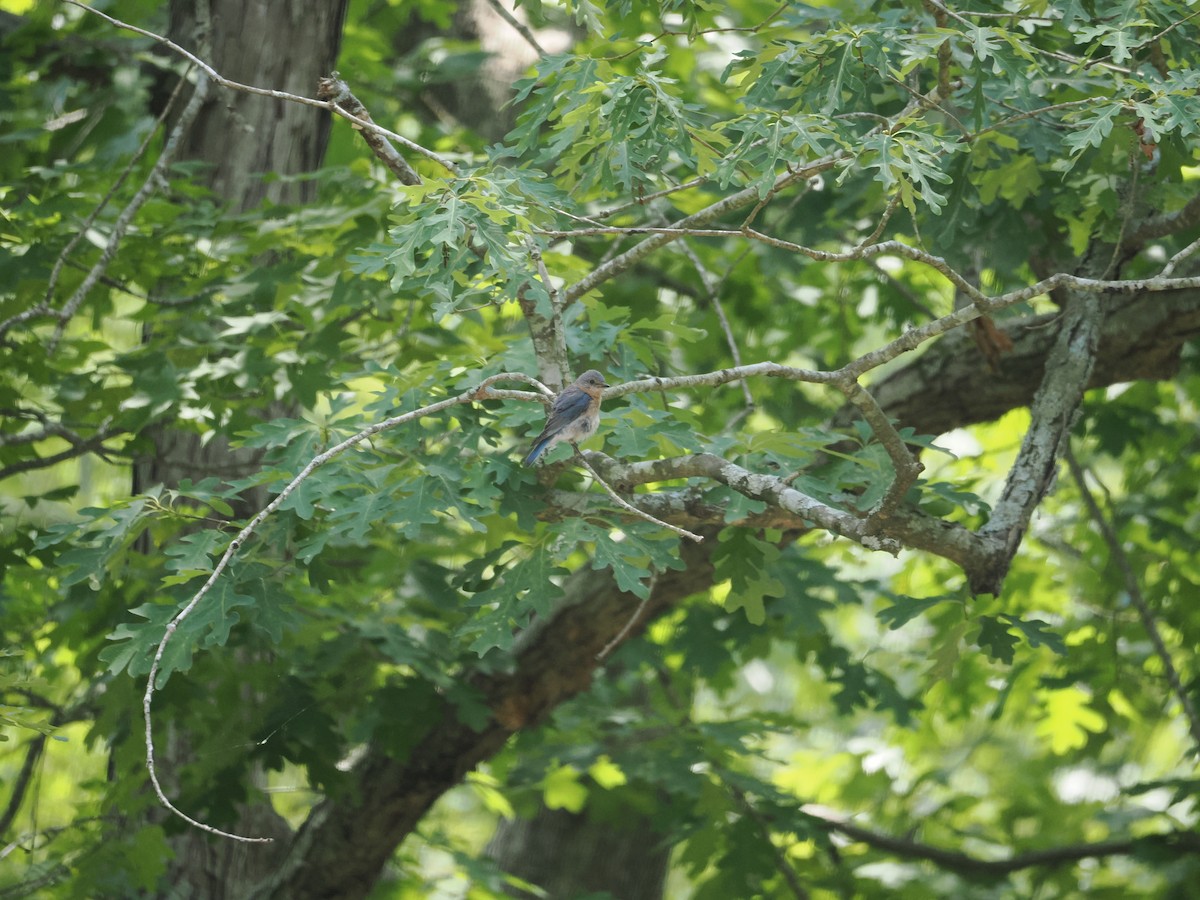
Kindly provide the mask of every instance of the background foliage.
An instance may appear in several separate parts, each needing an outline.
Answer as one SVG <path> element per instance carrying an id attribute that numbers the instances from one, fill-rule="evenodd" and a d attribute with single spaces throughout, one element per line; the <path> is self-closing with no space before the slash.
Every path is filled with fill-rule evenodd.
<path id="1" fill-rule="evenodd" d="M 705 534 L 702 548 L 616 507 L 560 449 L 543 472 L 518 464 L 543 408 L 495 393 L 383 432 L 313 472 L 256 531 L 168 644 L 154 706 L 169 795 L 188 814 L 227 829 L 244 825 L 247 807 L 270 805 L 294 830 L 320 808 L 381 786 L 356 759 L 412 760 L 451 726 L 462 731 L 462 766 L 378 876 L 375 896 L 499 896 L 505 879 L 482 851 L 496 820 L 556 809 L 613 822 L 635 809 L 671 851 L 667 897 L 1184 896 L 1200 877 L 1197 834 L 1198 459 L 1197 284 L 1134 281 L 1194 274 L 1200 22 L 1186 3 L 930 3 L 525 3 L 519 8 L 548 47 L 515 85 L 507 134 L 448 112 L 440 90 L 485 69 L 490 56 L 456 31 L 453 3 L 350 3 L 338 68 L 376 120 L 455 164 L 406 153 L 421 183 L 404 186 L 339 119 L 311 203 L 233 209 L 204 186 L 202 165 L 179 162 L 131 221 L 98 284 L 72 300 L 164 146 L 159 114 L 185 64 L 176 54 L 68 5 L 5 6 L 0 281 L 2 753 L 4 895 L 121 896 L 164 891 L 185 825 L 162 815 L 146 784 L 140 693 L 166 624 L 202 585 L 237 529 L 318 454 L 371 424 L 471 389 L 492 374 L 602 370 L 611 385 L 761 363 L 832 372 L 976 299 L 943 275 L 946 266 L 992 297 L 1060 272 L 1130 283 L 1103 295 L 1066 283 L 995 311 L 995 325 L 959 327 L 863 378 L 927 467 L 880 533 L 908 548 L 893 557 L 727 480 L 676 474 L 666 463 L 707 453 L 786 483 L 853 522 L 879 504 L 897 476 L 884 434 L 849 415 L 837 388 L 767 376 L 625 391 L 609 402 L 589 460 L 658 517 Z M 1040 502 L 998 593 L 974 595 L 960 559 L 908 521 L 985 532 L 1041 413 L 1025 411 L 1061 323 L 1075 315 L 1098 322 L 1092 390 L 1066 411 L 1072 460 Z M 130 471 L 162 426 L 251 452 L 249 474 L 218 469 L 131 491 Z M 537 638 L 566 604 L 583 625 L 553 651 L 592 674 L 590 689 L 492 691 L 524 676 Z M 105 10 L 146 29 L 167 30 L 157 4 L 119 0 Z M 1118 341 L 1128 311 L 1165 322 L 1136 347 Z M 595 598 L 611 584 L 626 597 L 614 613 Z M 902 407 L 887 387 L 909 383 L 915 400 Z M 869 249 L 893 240 L 927 256 Z M 597 661 L 597 634 L 621 639 Z"/>

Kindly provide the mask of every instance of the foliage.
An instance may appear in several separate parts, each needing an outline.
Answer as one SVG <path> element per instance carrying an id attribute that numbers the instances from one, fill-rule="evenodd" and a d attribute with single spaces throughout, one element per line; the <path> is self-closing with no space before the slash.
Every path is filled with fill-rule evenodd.
<path id="1" fill-rule="evenodd" d="M 43 790 L 17 797 L 6 838 L 29 852 L 0 878 L 0 890 L 41 882 L 52 897 L 156 890 L 182 823 L 150 817 L 138 699 L 166 625 L 205 583 L 239 528 L 319 454 L 372 425 L 469 390 L 499 372 L 552 372 L 554 347 L 533 326 L 557 326 L 575 372 L 597 366 L 611 384 L 714 372 L 744 360 L 831 372 L 965 304 L 936 261 L 996 297 L 1057 272 L 1148 279 L 1197 238 L 1198 23 L 1184 2 L 975 4 L 972 13 L 931 3 L 521 3 L 524 15 L 575 34 L 569 52 L 543 56 L 515 89 L 516 126 L 495 146 L 421 109 L 421 84 L 382 64 L 407 18 L 446 29 L 452 4 L 425 1 L 352 6 L 340 68 L 375 117 L 457 161 L 456 172 L 413 155 L 422 184 L 402 187 L 339 121 L 314 204 L 233 211 L 205 187 L 201 167 L 180 162 L 120 242 L 102 280 L 59 320 L 163 145 L 154 107 L 181 60 L 74 8 L 32 7 L 5 38 L 0 404 L 2 783 L 12 784 L 37 733 L 84 721 L 40 760 Z M 493 819 L 546 806 L 617 819 L 628 807 L 647 812 L 673 852 L 672 897 L 784 896 L 795 876 L 813 896 L 1180 896 L 1200 878 L 1198 847 L 1171 836 L 1196 828 L 1195 711 L 1200 624 L 1197 507 L 1200 379 L 1191 347 L 1170 379 L 1112 364 L 1079 408 L 1073 449 L 1117 530 L 1139 598 L 1067 472 L 1040 504 L 998 596 L 974 596 L 954 557 L 880 526 L 908 548 L 896 560 L 726 482 L 670 474 L 624 483 L 627 498 L 678 501 L 663 517 L 703 531 L 712 577 L 672 601 L 599 667 L 592 686 L 507 742 L 398 849 L 397 897 L 431 891 L 433 852 L 480 896 L 499 896 L 504 879 L 479 858 Z M 170 774 L 172 800 L 197 819 L 231 828 L 260 771 L 300 791 L 271 797 L 294 827 L 317 801 L 357 789 L 345 761 L 366 745 L 403 761 L 450 710 L 480 733 L 496 718 L 479 684 L 522 665 L 518 645 L 581 590 L 572 572 L 646 600 L 685 568 L 683 537 L 620 509 L 557 449 L 543 471 L 521 468 L 525 440 L 541 426 L 541 406 L 492 393 L 381 432 L 312 471 L 243 545 L 166 646 L 154 701 L 156 734 L 187 734 L 192 751 Z M 886 429 L 848 421 L 838 387 L 758 376 L 739 386 L 708 381 L 607 400 L 600 437 L 587 444 L 621 465 L 714 454 L 857 521 L 886 502 L 898 472 Z M 896 434 L 929 468 L 898 499 L 906 509 L 966 531 L 991 522 L 1029 419 L 1018 413 L 981 425 L 961 396 L 963 429 L 936 439 L 908 420 Z M 129 471 L 157 427 L 246 451 L 253 467 L 129 490 Z M 1018 344 L 1064 302 L 1044 291 L 994 313 Z M 930 391 L 955 356 L 988 365 L 957 328 L 923 351 Z M 1001 869 L 988 863 L 1123 840 L 1126 848 Z M 166 28 L 156 6 L 128 0 L 106 9 L 145 28 Z M 112 777 L 72 781 L 78 768 L 107 755 Z M 1189 312 L 1195 299 L 1183 289 L 1151 298 Z M 698 233 L 640 247 L 680 221 Z M 890 239 L 928 257 L 861 250 Z"/>

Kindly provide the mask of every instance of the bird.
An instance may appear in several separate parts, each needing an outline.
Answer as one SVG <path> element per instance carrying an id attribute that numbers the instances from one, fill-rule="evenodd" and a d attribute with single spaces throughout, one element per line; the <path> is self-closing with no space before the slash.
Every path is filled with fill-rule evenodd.
<path id="1" fill-rule="evenodd" d="M 593 369 L 585 372 L 571 385 L 562 391 L 552 402 L 545 427 L 536 439 L 524 461 L 524 465 L 530 466 L 546 451 L 562 441 L 567 441 L 573 445 L 593 434 L 598 425 L 600 404 L 604 389 L 609 386 L 599 372 Z"/>

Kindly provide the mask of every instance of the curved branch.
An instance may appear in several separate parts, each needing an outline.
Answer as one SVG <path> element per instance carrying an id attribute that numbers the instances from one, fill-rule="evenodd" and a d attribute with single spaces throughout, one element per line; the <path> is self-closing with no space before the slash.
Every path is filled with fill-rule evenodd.
<path id="1" fill-rule="evenodd" d="M 243 544 L 258 528 L 314 471 L 370 437 L 392 428 L 457 405 L 488 399 L 497 399 L 510 393 L 506 391 L 492 391 L 491 385 L 504 380 L 516 380 L 537 385 L 537 381 L 523 374 L 500 373 L 484 379 L 479 385 L 458 395 L 382 421 L 360 431 L 313 458 L 288 484 L 233 537 L 207 579 L 185 605 L 169 622 L 153 656 L 142 701 L 144 734 L 148 775 L 159 802 L 172 813 L 192 825 L 211 834 L 239 841 L 259 843 L 271 842 L 273 838 L 249 837 L 226 832 L 192 818 L 174 805 L 161 786 L 156 767 L 152 720 L 152 701 L 157 688 L 156 683 L 164 653 L 174 633 L 205 598 Z"/>
<path id="2" fill-rule="evenodd" d="M 703 537 L 697 534 L 659 519 L 639 509 L 623 499 L 593 467 L 576 444 L 572 444 L 575 455 L 612 500 L 620 507 L 636 516 L 668 529 L 683 537 L 686 537 L 696 542 L 703 542 Z"/>

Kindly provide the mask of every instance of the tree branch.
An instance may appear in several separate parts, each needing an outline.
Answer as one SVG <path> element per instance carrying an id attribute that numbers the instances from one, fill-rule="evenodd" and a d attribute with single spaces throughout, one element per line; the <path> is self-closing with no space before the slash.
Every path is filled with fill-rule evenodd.
<path id="1" fill-rule="evenodd" d="M 1189 854 L 1200 854 L 1200 837 L 1191 831 L 1177 831 L 1135 838 L 1056 847 L 1022 853 L 1006 859 L 990 860 L 880 833 L 854 824 L 846 819 L 819 812 L 816 807 L 806 806 L 803 811 L 823 827 L 875 848 L 907 858 L 926 860 L 940 867 L 965 876 L 1003 876 L 1026 869 L 1047 866 L 1059 866 L 1087 859 L 1132 854 L 1140 848 L 1159 847 Z"/>
<path id="2" fill-rule="evenodd" d="M 607 482 L 592 466 L 577 445 L 573 445 L 575 455 L 586 469 L 590 472 L 594 479 L 604 490 L 608 496 L 622 508 L 634 515 L 655 524 L 668 529 L 679 535 L 697 542 L 703 541 L 703 537 L 695 533 L 656 518 L 632 505 L 618 495 Z"/>
<path id="3" fill-rule="evenodd" d="M 1045 367 L 1045 375 L 1030 409 L 1031 422 L 1017 457 L 1010 470 L 1002 493 L 979 536 L 990 545 L 987 564 L 971 573 L 970 586 L 973 593 L 1000 594 L 1005 577 L 1032 515 L 1056 477 L 1058 460 L 1068 443 L 1071 430 L 1094 366 L 1104 316 L 1101 304 L 1094 295 L 1073 293 Z"/>
<path id="4" fill-rule="evenodd" d="M 1127 240 L 1127 246 L 1139 247 L 1147 241 L 1177 233 L 1192 227 L 1200 222 L 1200 193 L 1194 196 L 1180 209 L 1174 212 L 1160 215 L 1143 221 Z"/>
<path id="5" fill-rule="evenodd" d="M 970 352 L 966 335 L 950 334 L 912 361 L 872 384 L 870 389 L 886 415 L 922 434 L 937 435 L 955 428 L 991 420 L 1031 402 L 1044 373 L 1047 357 L 1057 339 L 1059 312 L 999 321 L 1004 330 L 1013 340 L 1014 348 L 997 362 L 997 371 L 991 372 L 977 353 Z M 1110 302 L 1102 328 L 1097 360 L 1087 387 L 1093 388 L 1140 379 L 1166 379 L 1178 372 L 1180 348 L 1200 333 L 1200 291 L 1183 291 L 1166 295 L 1144 295 Z M 834 428 L 845 428 L 856 412 L 847 405 L 832 419 Z"/>
<path id="6" fill-rule="evenodd" d="M 377 158 L 405 185 L 417 185 L 423 183 L 419 176 L 380 130 L 360 128 L 362 136 Z M 335 73 L 319 79 L 317 93 L 318 99 L 334 104 L 353 118 L 373 124 L 373 119 L 364 104 L 351 92 L 347 83 Z"/>

